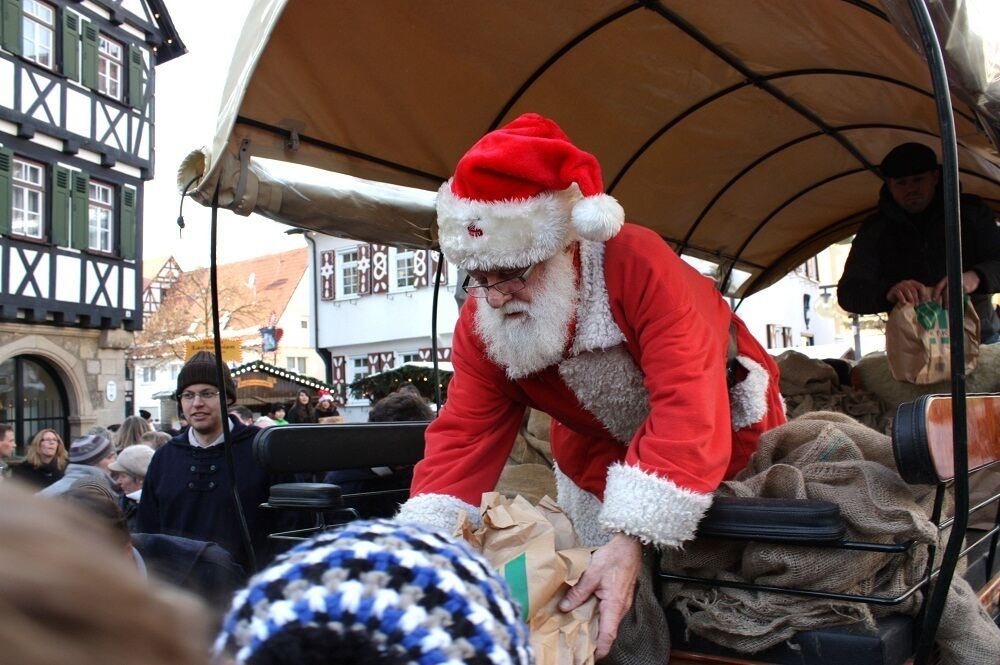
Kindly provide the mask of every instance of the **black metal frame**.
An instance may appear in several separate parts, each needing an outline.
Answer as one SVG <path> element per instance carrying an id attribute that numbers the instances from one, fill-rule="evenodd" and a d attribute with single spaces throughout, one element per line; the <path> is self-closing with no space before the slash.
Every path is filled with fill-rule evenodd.
<path id="1" fill-rule="evenodd" d="M 13 404 L 14 419 L 6 422 L 13 425 L 15 439 L 22 453 L 26 450 L 29 443 L 28 433 L 23 415 L 23 406 L 24 402 L 23 385 L 24 361 L 28 360 L 41 366 L 50 376 L 55 384 L 62 409 L 62 416 L 40 419 L 31 419 L 32 421 L 43 420 L 57 420 L 61 423 L 58 428 L 54 427 L 50 429 L 57 429 L 67 448 L 69 447 L 69 405 L 68 394 L 62 377 L 55 367 L 48 361 L 42 357 L 28 353 L 11 357 L 7 360 L 15 363 L 13 394 L 14 406 Z"/>

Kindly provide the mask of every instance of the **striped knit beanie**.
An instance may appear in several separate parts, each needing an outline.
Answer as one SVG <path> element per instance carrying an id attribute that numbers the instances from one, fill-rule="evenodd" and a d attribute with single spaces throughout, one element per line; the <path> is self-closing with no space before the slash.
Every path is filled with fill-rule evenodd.
<path id="1" fill-rule="evenodd" d="M 460 663 L 528 665 L 532 662 L 528 633 L 503 579 L 476 553 L 465 544 L 417 526 L 382 520 L 355 522 L 321 534 L 280 556 L 270 567 L 252 578 L 247 588 L 237 593 L 215 645 L 216 661 L 250 665 L 315 665 L 340 663 L 417 664 Z"/>

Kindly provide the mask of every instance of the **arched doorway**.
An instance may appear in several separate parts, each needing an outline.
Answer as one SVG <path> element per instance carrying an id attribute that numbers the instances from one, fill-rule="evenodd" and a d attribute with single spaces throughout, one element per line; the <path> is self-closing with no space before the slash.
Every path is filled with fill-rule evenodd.
<path id="1" fill-rule="evenodd" d="M 19 454 L 23 454 L 31 438 L 41 429 L 50 428 L 59 433 L 68 448 L 70 443 L 67 407 L 68 402 L 65 387 L 50 363 L 40 357 L 29 355 L 19 355 L 0 363 L 0 421 L 13 426 Z"/>

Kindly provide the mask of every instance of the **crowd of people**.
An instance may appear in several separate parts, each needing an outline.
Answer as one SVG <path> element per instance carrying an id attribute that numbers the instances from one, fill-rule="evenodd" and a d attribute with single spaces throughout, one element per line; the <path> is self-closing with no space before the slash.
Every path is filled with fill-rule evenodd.
<path id="1" fill-rule="evenodd" d="M 52 519 L 73 524 L 62 533 L 86 536 L 80 552 L 114 551 L 103 560 L 121 572 L 119 586 L 134 595 L 137 581 L 144 579 L 152 606 L 167 612 L 166 625 L 177 626 L 186 623 L 176 612 L 191 600 L 176 594 L 180 589 L 201 603 L 193 616 L 208 610 L 209 625 L 220 625 L 235 592 L 256 568 L 267 566 L 279 552 L 267 535 L 295 524 L 297 514 L 262 510 L 272 484 L 299 478 L 270 475 L 254 461 L 251 442 L 260 430 L 254 412 L 235 404 L 236 388 L 228 370 L 223 370 L 223 385 L 218 385 L 215 357 L 209 353 L 198 353 L 187 361 L 178 376 L 176 396 L 186 426 L 173 434 L 154 430 L 147 413 L 129 417 L 114 428 L 95 427 L 67 444 L 56 430 L 44 429 L 34 435 L 21 460 L 11 462 L 16 448 L 12 427 L 0 423 L 0 458 L 3 462 L 4 517 L 22 503 L 27 514 L 38 514 L 55 502 L 61 506 Z M 434 414 L 417 391 L 403 391 L 377 403 L 372 409 L 371 420 L 429 420 Z M 311 423 L 336 410 L 332 397 L 320 395 L 314 407 L 309 393 L 303 390 L 288 411 L 288 422 Z M 221 638 L 219 659 L 226 653 L 247 652 L 248 646 L 239 630 Z M 366 477 L 378 483 L 385 475 L 381 470 L 364 469 L 344 482 L 361 488 Z M 226 464 L 222 414 L 228 413 L 230 442 L 235 468 L 231 475 Z M 164 652 L 175 656 L 174 662 L 194 662 L 190 648 L 182 644 Z M 250 538 L 247 544 L 233 500 L 233 479 Z M 239 658 L 237 662 L 321 662 L 306 660 L 274 660 L 274 655 Z M 2 526 L 6 539 L 19 540 L 18 525 Z M 205 638 L 203 625 L 182 633 L 192 640 Z M 273 425 L 284 420 L 281 405 L 273 405 Z M 0 571 L 0 591 L 16 584 Z M 72 647 L 70 639 L 53 647 L 52 654 Z M 323 547 L 334 548 L 339 541 L 326 534 Z M 398 481 L 408 485 L 410 469 L 402 470 Z M 323 649 L 337 645 L 329 635 L 323 638 Z M 108 585 L 102 568 L 93 580 Z M 355 641 L 348 632 L 340 637 L 346 645 Z M 23 534 L 24 539 L 47 537 L 41 533 Z M 67 607 L 63 619 L 69 620 L 76 608 Z M 396 528 L 372 525 L 373 533 Z M 29 649 L 19 638 L 12 649 Z M 233 616 L 240 612 L 238 595 Z M 334 471 L 326 480 L 338 481 Z M 142 612 L 133 621 L 146 620 Z M 46 662 L 36 658 L 20 662 Z M 408 531 L 409 539 L 420 534 Z M 507 619 L 517 617 L 512 609 Z"/>

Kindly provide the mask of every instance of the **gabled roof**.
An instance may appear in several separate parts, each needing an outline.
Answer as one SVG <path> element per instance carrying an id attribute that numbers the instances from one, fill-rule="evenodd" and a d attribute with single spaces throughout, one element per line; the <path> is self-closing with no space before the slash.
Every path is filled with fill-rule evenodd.
<path id="1" fill-rule="evenodd" d="M 314 378 L 294 372 L 290 370 L 272 365 L 261 360 L 256 360 L 232 369 L 232 376 L 236 378 L 248 373 L 262 373 L 272 375 L 305 386 L 315 389 L 325 389 L 329 391 L 334 390 L 334 386 Z"/>
<path id="2" fill-rule="evenodd" d="M 219 307 L 223 336 L 230 337 L 257 333 L 257 329 L 281 318 L 308 265 L 308 253 L 306 248 L 293 250 L 218 266 Z M 207 267 L 182 273 L 177 282 L 165 291 L 159 309 L 146 320 L 143 331 L 136 338 L 137 346 L 162 344 L 182 336 L 201 337 L 211 331 L 210 275 Z"/>
<path id="3" fill-rule="evenodd" d="M 155 54 L 155 64 L 162 64 L 188 52 L 181 39 L 167 10 L 165 0 L 134 0 L 127 2 L 123 0 L 104 0 L 103 4 L 111 11 L 113 19 L 121 20 L 121 16 L 115 16 L 123 12 L 131 14 L 147 28 L 147 42 L 154 47 Z M 152 33 L 149 29 L 156 29 L 159 34 Z"/>

